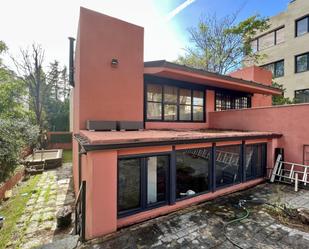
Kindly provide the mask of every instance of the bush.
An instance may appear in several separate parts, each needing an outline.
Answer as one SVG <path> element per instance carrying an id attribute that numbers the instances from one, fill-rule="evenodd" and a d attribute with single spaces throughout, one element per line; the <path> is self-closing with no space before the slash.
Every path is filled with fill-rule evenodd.
<path id="1" fill-rule="evenodd" d="M 21 154 L 24 148 L 29 146 L 33 146 L 37 141 L 39 131 L 38 127 L 31 125 L 29 121 L 22 120 L 0 119 L 0 182 L 6 179 L 15 169 L 18 166 Z"/>

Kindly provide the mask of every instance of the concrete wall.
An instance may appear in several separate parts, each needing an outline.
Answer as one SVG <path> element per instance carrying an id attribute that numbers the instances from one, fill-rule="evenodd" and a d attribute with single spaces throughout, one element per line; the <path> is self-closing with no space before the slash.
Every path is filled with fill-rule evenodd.
<path id="1" fill-rule="evenodd" d="M 285 41 L 279 44 L 265 49 L 260 51 L 260 54 L 266 55 L 265 59 L 258 63 L 258 65 L 263 65 L 284 59 L 285 67 L 284 65 L 285 72 L 284 77 L 280 77 L 273 80 L 278 83 L 283 84 L 287 91 L 285 95 L 287 97 L 294 98 L 294 91 L 309 88 L 309 71 L 301 73 L 295 73 L 295 56 L 309 51 L 309 33 L 306 34 L 299 37 L 295 37 L 295 20 L 304 16 L 309 13 L 309 0 L 296 0 L 288 5 L 288 9 L 284 12 L 270 18 L 270 26 L 269 31 L 273 30 L 284 25 L 284 33 Z M 267 30 L 263 34 L 268 32 Z"/>
<path id="2" fill-rule="evenodd" d="M 303 163 L 303 144 L 309 144 L 309 134 L 308 130 L 309 118 L 309 104 L 301 104 L 299 105 L 291 105 L 275 107 L 258 108 L 217 112 L 210 113 L 210 127 L 214 128 L 227 129 L 249 130 L 278 132 L 283 134 L 282 138 L 278 139 L 278 147 L 283 147 L 285 150 L 285 160 L 297 163 Z"/>

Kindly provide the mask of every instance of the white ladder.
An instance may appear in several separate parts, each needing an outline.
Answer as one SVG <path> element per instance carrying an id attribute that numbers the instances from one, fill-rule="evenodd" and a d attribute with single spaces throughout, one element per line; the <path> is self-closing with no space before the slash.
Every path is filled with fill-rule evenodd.
<path id="1" fill-rule="evenodd" d="M 298 183 L 303 183 L 304 187 L 305 186 L 309 183 L 308 179 L 309 169 L 308 171 L 309 166 L 295 163 L 281 161 L 282 157 L 279 153 L 271 176 L 270 182 L 279 181 L 277 182 L 290 183 L 295 183 L 295 190 L 297 191 L 298 187 Z"/>

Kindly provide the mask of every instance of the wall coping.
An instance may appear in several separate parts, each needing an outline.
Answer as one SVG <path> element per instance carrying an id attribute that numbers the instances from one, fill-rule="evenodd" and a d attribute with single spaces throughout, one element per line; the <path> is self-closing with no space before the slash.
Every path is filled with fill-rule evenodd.
<path id="1" fill-rule="evenodd" d="M 220 111 L 213 111 L 209 112 L 209 114 L 218 113 L 230 112 L 247 111 L 254 110 L 267 109 L 284 108 L 291 108 L 295 107 L 308 106 L 309 108 L 309 103 L 300 103 L 302 104 L 297 104 L 281 105 L 271 106 L 257 107 L 241 109 L 232 109 Z"/>

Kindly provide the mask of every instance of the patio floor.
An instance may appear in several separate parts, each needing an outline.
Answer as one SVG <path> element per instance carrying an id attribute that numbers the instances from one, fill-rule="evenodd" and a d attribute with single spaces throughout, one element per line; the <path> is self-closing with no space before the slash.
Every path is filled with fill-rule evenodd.
<path id="1" fill-rule="evenodd" d="M 229 225 L 226 230 L 229 237 L 242 248 L 297 248 L 302 249 L 309 248 L 309 227 L 299 223 L 285 224 L 271 213 L 268 205 L 262 203 L 261 201 L 266 201 L 270 203 L 279 203 L 295 207 L 293 208 L 304 207 L 309 208 L 309 190 L 302 190 L 295 193 L 292 186 L 272 184 L 266 183 L 245 191 L 227 196 L 176 212 L 169 215 L 152 220 L 133 226 L 123 229 L 112 235 L 91 241 L 79 247 L 81 248 L 106 249 L 157 248 L 238 248 L 227 240 L 224 234 L 224 224 L 236 217 L 243 216 L 244 210 L 237 207 L 239 200 L 253 200 L 250 202 L 246 202 L 246 206 L 250 212 L 249 217 L 243 221 Z"/>

